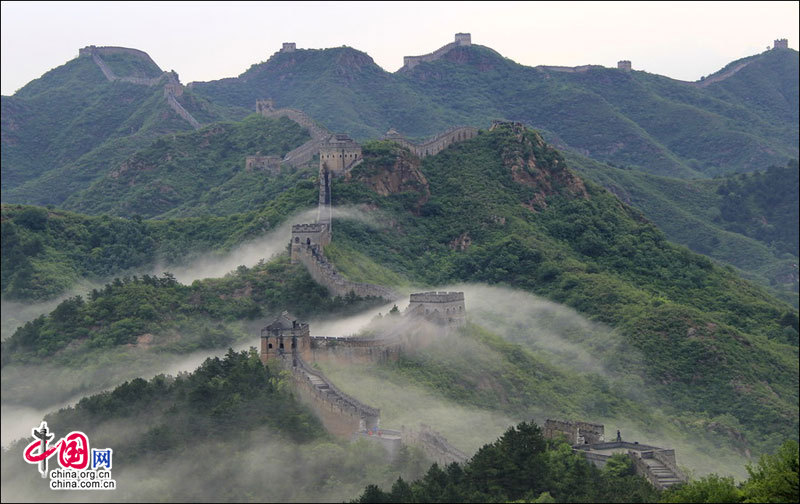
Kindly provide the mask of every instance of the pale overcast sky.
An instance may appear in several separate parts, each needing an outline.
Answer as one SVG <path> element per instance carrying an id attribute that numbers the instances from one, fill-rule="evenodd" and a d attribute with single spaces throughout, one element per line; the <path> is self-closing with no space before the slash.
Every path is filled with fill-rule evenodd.
<path id="1" fill-rule="evenodd" d="M 296 42 L 298 48 L 323 48 L 347 45 L 368 53 L 383 69 L 394 72 L 402 65 L 402 56 L 424 54 L 452 41 L 456 32 L 471 32 L 473 43 L 488 46 L 514 61 L 528 66 L 597 64 L 614 67 L 618 59 L 632 59 L 633 68 L 684 80 L 697 80 L 736 59 L 761 52 L 777 38 L 789 38 L 789 47 L 798 48 L 798 2 L 468 2 L 266 2 L 2 2 L 2 50 L 1 59 L 2 95 L 10 95 L 31 80 L 77 56 L 78 49 L 91 44 L 131 47 L 146 51 L 163 70 L 177 70 L 183 83 L 237 76 L 253 64 L 267 60 L 286 41 Z"/>

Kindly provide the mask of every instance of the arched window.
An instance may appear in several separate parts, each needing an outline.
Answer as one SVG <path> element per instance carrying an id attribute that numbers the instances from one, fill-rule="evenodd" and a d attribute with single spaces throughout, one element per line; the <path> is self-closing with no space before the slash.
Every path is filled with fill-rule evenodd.
<path id="1" fill-rule="evenodd" d="M 269 349 L 272 349 L 273 348 L 273 344 L 271 343 L 269 343 L 268 346 Z"/>
<path id="2" fill-rule="evenodd" d="M 295 243 L 299 243 L 299 237 L 295 237 Z"/>

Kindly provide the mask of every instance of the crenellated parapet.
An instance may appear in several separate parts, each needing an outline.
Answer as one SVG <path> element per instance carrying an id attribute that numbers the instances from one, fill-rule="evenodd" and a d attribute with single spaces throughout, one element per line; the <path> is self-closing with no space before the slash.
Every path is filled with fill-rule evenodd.
<path id="1" fill-rule="evenodd" d="M 279 174 L 282 158 L 278 156 L 268 155 L 257 155 L 253 156 L 246 156 L 245 161 L 245 171 L 263 171 L 275 175 Z"/>
<path id="2" fill-rule="evenodd" d="M 404 137 L 392 128 L 385 134 L 384 139 L 396 142 L 402 146 L 407 148 L 418 157 L 423 158 L 427 156 L 437 154 L 452 144 L 471 139 L 478 135 L 478 129 L 470 126 L 456 126 L 445 131 L 419 144 L 414 143 Z"/>
<path id="3" fill-rule="evenodd" d="M 326 259 L 320 246 L 309 243 L 305 244 L 301 242 L 297 256 L 297 260 L 305 266 L 309 273 L 316 282 L 324 286 L 335 296 L 345 296 L 352 292 L 359 297 L 376 297 L 391 300 L 397 299 L 397 294 L 385 287 L 373 284 L 354 282 L 343 277 L 337 270 L 335 266 Z M 293 240 L 293 251 L 295 244 Z"/>
<path id="4" fill-rule="evenodd" d="M 463 327 L 466 323 L 466 311 L 463 292 L 427 292 L 411 294 L 409 305 L 404 314 L 420 317 L 437 324 L 448 327 Z"/>

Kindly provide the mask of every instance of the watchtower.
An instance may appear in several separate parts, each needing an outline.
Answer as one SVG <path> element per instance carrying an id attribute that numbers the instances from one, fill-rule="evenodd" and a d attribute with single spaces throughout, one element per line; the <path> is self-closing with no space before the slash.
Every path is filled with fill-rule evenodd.
<path id="1" fill-rule="evenodd" d="M 315 246 L 322 248 L 330 243 L 330 239 L 329 226 L 325 223 L 313 223 L 311 224 L 297 224 L 292 226 L 291 251 L 291 263 L 298 263 L 301 252 L 305 249 L 309 249 Z"/>
<path id="2" fill-rule="evenodd" d="M 424 293 L 415 293 L 410 295 L 410 303 L 405 313 L 422 317 L 436 324 L 449 327 L 463 327 L 466 323 L 466 316 L 464 298 L 464 292 L 426 292 Z"/>
<path id="3" fill-rule="evenodd" d="M 470 46 L 471 44 L 471 34 L 469 33 L 456 33 L 455 36 L 455 43 L 462 46 Z"/>
<path id="4" fill-rule="evenodd" d="M 256 109 L 257 113 L 267 116 L 265 114 L 274 110 L 274 101 L 271 99 L 265 99 L 261 100 L 256 100 Z"/>
<path id="5" fill-rule="evenodd" d="M 261 329 L 261 361 L 266 364 L 269 360 L 282 357 L 288 354 L 293 356 L 310 352 L 311 342 L 309 327 L 307 323 L 302 323 L 286 311 L 281 314 L 272 323 Z"/>
<path id="6" fill-rule="evenodd" d="M 627 72 L 630 72 L 632 69 L 631 61 L 629 60 L 619 60 L 617 64 L 617 68 Z"/>
<path id="7" fill-rule="evenodd" d="M 288 53 L 295 52 L 296 48 L 296 43 L 292 42 L 284 42 L 280 51 L 282 53 Z"/>
<path id="8" fill-rule="evenodd" d="M 784 38 L 782 39 L 775 39 L 773 49 L 788 49 L 788 39 Z"/>
<path id="9" fill-rule="evenodd" d="M 361 146 L 346 134 L 339 133 L 330 136 L 321 143 L 320 148 L 320 171 L 325 168 L 334 176 L 341 175 L 357 161 L 362 158 L 362 151 Z"/>

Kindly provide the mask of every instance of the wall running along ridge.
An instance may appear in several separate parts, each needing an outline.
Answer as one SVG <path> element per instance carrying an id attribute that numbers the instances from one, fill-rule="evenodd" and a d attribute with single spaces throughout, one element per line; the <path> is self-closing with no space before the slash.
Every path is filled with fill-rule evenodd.
<path id="1" fill-rule="evenodd" d="M 393 141 L 408 149 L 418 157 L 423 158 L 429 155 L 435 155 L 454 143 L 474 138 L 478 133 L 478 129 L 473 127 L 465 126 L 458 126 L 450 129 L 420 144 L 415 144 L 391 129 L 383 139 Z"/>
<path id="2" fill-rule="evenodd" d="M 169 106 L 183 119 L 189 123 L 195 129 L 199 129 L 201 125 L 175 98 L 183 94 L 183 88 L 172 73 L 164 72 L 161 76 L 153 78 L 125 77 L 118 77 L 102 59 L 100 55 L 123 54 L 146 58 L 156 66 L 147 53 L 134 49 L 115 47 L 102 47 L 89 46 L 79 49 L 79 57 L 87 57 L 91 56 L 93 60 L 110 82 L 118 81 L 140 85 L 154 86 L 160 83 L 166 75 L 167 81 L 164 87 L 165 97 Z"/>

